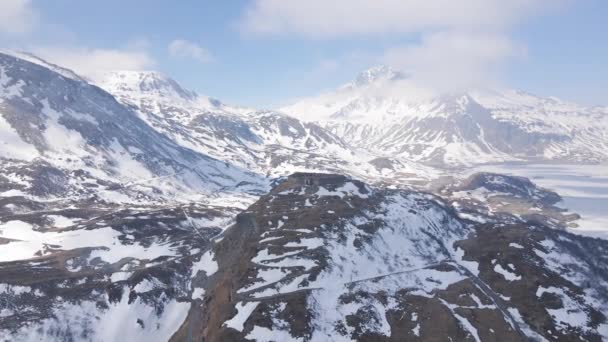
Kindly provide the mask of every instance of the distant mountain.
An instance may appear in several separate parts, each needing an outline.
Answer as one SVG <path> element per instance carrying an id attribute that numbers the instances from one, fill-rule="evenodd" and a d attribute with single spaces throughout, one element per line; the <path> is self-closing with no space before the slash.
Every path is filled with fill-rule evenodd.
<path id="1" fill-rule="evenodd" d="M 383 156 L 398 156 L 435 166 L 459 166 L 508 161 L 550 161 L 594 163 L 608 160 L 608 108 L 600 107 L 590 108 L 563 102 L 554 98 L 543 98 L 517 91 L 472 91 L 465 93 L 437 95 L 413 84 L 406 75 L 387 67 L 377 67 L 364 72 L 354 81 L 345 85 L 334 91 L 316 97 L 305 99 L 281 109 L 285 113 L 304 120 L 311 120 L 326 128 L 352 146 Z"/>
<path id="2" fill-rule="evenodd" d="M 321 126 L 272 111 L 235 107 L 185 89 L 169 77 L 156 72 L 110 72 L 97 84 L 112 94 L 122 103 L 136 110 L 139 117 L 160 133 L 169 137 L 184 147 L 271 177 L 284 176 L 297 171 L 315 171 L 344 173 L 371 181 L 377 181 L 386 178 L 406 180 L 426 179 L 433 171 L 414 162 L 401 158 L 385 158 L 379 161 L 377 155 L 351 145 Z"/>

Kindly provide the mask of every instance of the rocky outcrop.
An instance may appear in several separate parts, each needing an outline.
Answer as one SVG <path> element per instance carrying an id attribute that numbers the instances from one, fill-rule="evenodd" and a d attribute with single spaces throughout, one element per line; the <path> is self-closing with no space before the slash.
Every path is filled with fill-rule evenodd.
<path id="1" fill-rule="evenodd" d="M 198 314 L 190 316 L 185 326 L 196 326 L 194 336 L 205 341 L 288 340 L 300 341 L 349 340 L 367 341 L 440 340 L 524 341 L 529 339 L 572 340 L 579 336 L 590 341 L 600 341 L 606 337 L 606 309 L 608 301 L 604 288 L 607 283 L 605 241 L 581 237 L 522 219 L 511 222 L 476 222 L 460 218 L 457 210 L 436 196 L 418 192 L 374 189 L 360 182 L 339 175 L 293 174 L 239 216 L 236 225 L 229 229 L 212 248 L 213 257 L 219 270 L 206 280 L 205 298 Z M 532 201 L 538 193 L 522 191 L 521 195 Z"/>

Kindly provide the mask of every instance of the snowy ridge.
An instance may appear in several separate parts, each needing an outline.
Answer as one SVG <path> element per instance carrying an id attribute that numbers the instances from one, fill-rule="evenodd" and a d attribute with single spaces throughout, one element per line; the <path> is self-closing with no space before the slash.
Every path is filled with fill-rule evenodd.
<path id="1" fill-rule="evenodd" d="M 464 166 L 494 162 L 542 160 L 595 163 L 608 160 L 608 109 L 601 107 L 590 108 L 563 102 L 554 98 L 542 98 L 525 93 L 511 90 L 501 91 L 478 90 L 457 94 L 436 94 L 418 86 L 402 75 L 386 67 L 378 67 L 365 72 L 356 80 L 332 92 L 304 100 L 282 109 L 285 113 L 306 120 L 313 120 L 352 145 L 382 156 L 398 156 L 437 166 Z"/>
<path id="2" fill-rule="evenodd" d="M 224 104 L 219 101 L 185 90 L 167 76 L 153 72 L 116 72 L 107 74 L 98 84 L 112 94 L 124 104 L 135 107 L 140 118 L 160 133 L 170 137 L 182 146 L 272 177 L 288 175 L 296 171 L 322 171 L 346 173 L 369 181 L 390 178 L 398 178 L 405 182 L 428 178 L 434 171 L 405 159 L 391 158 L 383 167 L 373 164 L 378 155 L 351 146 L 327 130 L 313 123 L 309 123 L 272 111 L 233 107 Z M 372 80 L 374 75 L 367 75 Z M 394 177 L 387 175 L 393 173 Z"/>
<path id="3" fill-rule="evenodd" d="M 5 186 L 26 195 L 68 198 L 76 199 L 89 196 L 100 196 L 101 200 L 117 202 L 174 198 L 177 194 L 183 194 L 210 193 L 245 183 L 262 184 L 261 178 L 248 171 L 211 158 L 206 155 L 182 147 L 151 128 L 129 108 L 119 103 L 109 94 L 81 79 L 67 78 L 44 66 L 0 53 L 0 138 L 3 176 L 13 174 L 22 179 L 16 186 Z M 31 173 L 36 175 L 30 182 L 26 179 Z M 11 183 L 6 177 L 0 177 L 0 181 Z"/>
<path id="4" fill-rule="evenodd" d="M 236 214 L 254 201 L 259 193 L 265 191 L 267 182 L 262 176 L 179 145 L 141 120 L 136 111 L 118 102 L 113 96 L 72 73 L 31 56 L 0 53 L 0 246 L 0 341 L 39 340 L 128 340 L 169 339 L 186 317 L 192 303 L 200 297 L 200 287 L 195 286 L 197 270 L 209 270 L 204 254 L 212 238 L 228 226 Z"/>

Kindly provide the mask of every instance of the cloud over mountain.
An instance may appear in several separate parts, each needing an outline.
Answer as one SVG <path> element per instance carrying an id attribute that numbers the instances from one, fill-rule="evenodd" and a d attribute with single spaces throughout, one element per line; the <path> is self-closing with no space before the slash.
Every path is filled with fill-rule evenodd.
<path id="1" fill-rule="evenodd" d="M 429 1 L 413 0 L 408 1 L 386 0 L 367 1 L 363 0 L 353 1 L 339 0 L 328 3 L 318 0 L 303 2 L 289 2 L 274 0 L 256 0 L 242 16 L 241 27 L 244 32 L 259 37 L 271 36 L 290 37 L 318 40 L 335 40 L 376 36 L 401 36 L 409 42 L 391 47 L 379 53 L 379 62 L 389 64 L 402 69 L 410 74 L 421 83 L 441 91 L 459 91 L 468 87 L 484 85 L 497 82 L 506 63 L 515 58 L 525 56 L 526 47 L 512 38 L 511 30 L 514 26 L 536 15 L 547 12 L 560 5 L 563 1 L 527 0 L 506 1 L 490 0 L 468 0 L 462 1 L 438 0 Z"/>

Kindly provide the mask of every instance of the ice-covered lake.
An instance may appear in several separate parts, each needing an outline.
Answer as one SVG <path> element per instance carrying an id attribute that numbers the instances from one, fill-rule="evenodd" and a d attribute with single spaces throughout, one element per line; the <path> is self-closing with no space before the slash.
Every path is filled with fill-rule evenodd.
<path id="1" fill-rule="evenodd" d="M 497 164 L 495 165 L 486 165 L 475 169 L 475 171 L 486 171 L 527 177 L 540 186 L 557 192 L 563 199 L 559 206 L 580 214 L 582 218 L 575 222 L 580 226 L 570 231 L 586 235 L 608 239 L 608 164 L 600 165 L 573 165 L 551 164 Z"/>

